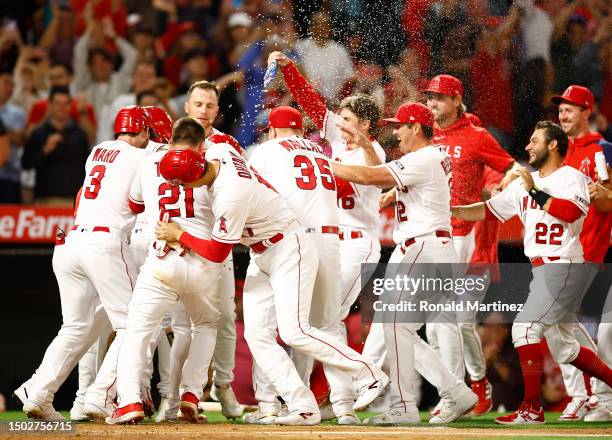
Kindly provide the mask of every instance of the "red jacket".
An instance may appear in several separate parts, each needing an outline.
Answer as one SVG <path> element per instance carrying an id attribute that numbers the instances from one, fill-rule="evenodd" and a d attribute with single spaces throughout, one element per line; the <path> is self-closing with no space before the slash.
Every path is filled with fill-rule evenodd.
<path id="1" fill-rule="evenodd" d="M 486 129 L 474 126 L 463 114 L 454 124 L 445 129 L 435 129 L 434 143 L 445 146 L 446 150 L 452 161 L 452 174 L 451 205 L 467 205 L 481 201 L 481 195 L 484 184 L 484 169 L 485 165 L 497 171 L 502 173 L 511 166 L 514 160 L 497 142 Z M 469 234 L 473 227 L 474 223 L 452 217 L 453 236 L 464 236 Z"/>
<path id="2" fill-rule="evenodd" d="M 594 204 L 591 204 L 583 225 L 582 231 L 580 235 L 580 240 L 583 248 L 585 261 L 603 263 L 608 249 L 612 224 L 612 213 L 603 213 L 597 210 Z M 598 144 L 603 138 L 598 132 L 591 132 L 580 138 L 576 138 L 570 143 L 564 164 L 574 167 L 593 180 L 595 180 L 595 162 L 594 157 L 595 153 L 603 151 L 602 147 Z"/>

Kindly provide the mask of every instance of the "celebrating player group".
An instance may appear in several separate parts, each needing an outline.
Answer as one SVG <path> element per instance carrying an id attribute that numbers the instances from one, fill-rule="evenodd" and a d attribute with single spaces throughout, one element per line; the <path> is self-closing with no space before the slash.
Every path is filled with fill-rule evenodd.
<path id="1" fill-rule="evenodd" d="M 75 204 L 75 227 L 57 240 L 52 265 L 59 285 L 63 324 L 32 377 L 14 391 L 28 417 L 50 421 L 64 420 L 53 406 L 54 395 L 78 363 L 79 387 L 70 416 L 76 420 L 102 420 L 109 424 L 136 423 L 155 413 L 150 391 L 154 351 L 158 352 L 160 402 L 155 420 L 200 423 L 207 418 L 198 408 L 212 368 L 212 391 L 228 420 L 243 416 L 232 387 L 236 343 L 232 247 L 240 242 L 251 250 L 243 294 L 245 337 L 253 357 L 253 388 L 259 407 L 242 418 L 247 424 L 315 425 L 332 418 L 342 425 L 362 424 L 357 414 L 376 400 L 386 402 L 383 412 L 362 421 L 373 426 L 421 423 L 415 395 L 416 372 L 437 388 L 440 399 L 428 422 L 434 424 L 450 423 L 461 417 L 485 415 L 493 406 L 481 342 L 475 326 L 476 311 L 434 322 L 420 316 L 407 322 L 395 312 L 372 324 L 362 354 L 349 347 L 344 321 L 362 289 L 364 263 L 378 263 L 382 253 L 378 236 L 380 207 L 395 204 L 394 252 L 386 276 L 427 277 L 433 265 L 457 263 L 464 275 L 474 263 L 484 263 L 486 277 L 496 279 L 497 239 L 481 240 L 477 229 L 518 216 L 525 227 L 524 249 L 533 266 L 529 295 L 512 328 L 512 341 L 519 356 L 525 394 L 518 410 L 495 420 L 504 425 L 545 423 L 540 397 L 543 357 L 540 341 L 545 337 L 554 359 L 561 365 L 570 400 L 560 420 L 612 421 L 612 325 L 601 322 L 596 347 L 574 315 L 605 258 L 612 224 L 612 191 L 595 169 L 595 155 L 612 156 L 612 145 L 588 129 L 594 96 L 584 87 L 572 86 L 554 100 L 559 106 L 559 123 L 539 121 L 526 148 L 532 171 L 518 164 L 463 106 L 461 81 L 450 75 L 436 75 L 425 87 L 426 104 L 407 102 L 398 107 L 395 117 L 382 120 L 375 98 L 361 94 L 347 97 L 332 111 L 295 65 L 280 51 L 269 56 L 294 98 L 331 146 L 331 155 L 305 136 L 302 112 L 282 105 L 271 110 L 266 128 L 268 140 L 252 148 L 248 156 L 235 139 L 212 128 L 219 109 L 219 92 L 213 82 L 201 81 L 190 85 L 185 106 L 187 116 L 173 122 L 161 108 L 133 106 L 122 108 L 115 117 L 114 138 L 94 147 L 86 163 L 86 177 Z M 314 360 L 321 361 L 330 388 L 329 407 L 322 411 L 309 386 Z M 380 124 L 391 124 L 399 142 L 402 158 L 386 163 L 385 151 L 376 140 Z M 484 202 L 485 174 L 493 176 L 494 190 Z M 400 302 L 407 292 L 398 292 L 385 301 Z M 416 332 L 425 325 L 427 342 Z M 279 345 L 277 333 L 290 351 Z"/>

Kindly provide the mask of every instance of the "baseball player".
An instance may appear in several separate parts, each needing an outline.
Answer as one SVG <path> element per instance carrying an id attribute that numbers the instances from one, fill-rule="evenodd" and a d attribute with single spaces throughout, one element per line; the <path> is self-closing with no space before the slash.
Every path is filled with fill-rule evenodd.
<path id="1" fill-rule="evenodd" d="M 158 241 L 151 248 L 137 281 L 129 308 L 125 336 L 119 355 L 117 370 L 117 390 L 119 398 L 119 406 L 107 420 L 108 424 L 132 423 L 144 419 L 143 398 L 140 392 L 140 382 L 146 363 L 148 345 L 164 315 L 170 311 L 178 300 L 183 303 L 191 321 L 193 337 L 182 373 L 180 406 L 182 419 L 194 423 L 198 422 L 198 405 L 208 378 L 208 370 L 215 347 L 216 329 L 220 314 L 219 308 L 218 285 L 222 260 L 208 260 L 179 248 L 172 248 Z M 211 203 L 206 188 L 188 188 L 175 186 L 165 181 L 161 174 L 167 164 L 161 160 L 167 152 L 162 150 L 147 157 L 138 170 L 130 189 L 130 205 L 134 212 L 146 212 L 148 224 L 155 224 L 157 220 L 167 215 L 171 220 L 193 236 L 205 239 L 210 238 L 212 224 Z M 204 128 L 192 118 L 182 118 L 174 124 L 169 150 L 185 148 L 201 149 L 204 139 Z M 171 189 L 169 197 L 166 189 Z"/>
<path id="2" fill-rule="evenodd" d="M 244 291 L 245 335 L 255 362 L 265 373 L 274 388 L 287 404 L 289 411 L 287 415 L 274 417 L 275 408 L 270 408 L 271 423 L 294 425 L 311 425 L 320 423 L 320 415 L 314 395 L 303 383 L 287 354 L 276 342 L 277 327 L 281 338 L 291 347 L 347 372 L 358 382 L 359 392 L 354 409 L 364 408 L 383 392 L 389 381 L 387 376 L 373 365 L 365 361 L 358 353 L 308 323 L 313 289 L 317 273 L 318 257 L 315 245 L 281 197 L 251 171 L 245 161 L 228 145 L 219 145 L 206 151 L 206 159 L 186 151 L 168 153 L 163 160 L 185 161 L 185 167 L 164 175 L 167 179 L 175 179 L 191 186 L 208 186 L 212 194 L 215 222 L 211 241 L 199 240 L 183 232 L 174 224 L 163 224 L 158 229 L 158 238 L 180 243 L 205 257 L 211 253 L 226 256 L 234 243 L 241 242 L 251 248 L 251 260 L 247 273 Z M 199 167 L 205 169 L 197 177 L 191 175 Z"/>
<path id="3" fill-rule="evenodd" d="M 474 126 L 463 111 L 462 98 L 463 89 L 461 81 L 450 75 L 439 75 L 432 78 L 424 90 L 427 100 L 427 106 L 433 111 L 435 123 L 434 143 L 443 145 L 451 158 L 453 169 L 453 183 L 451 191 L 452 205 L 462 205 L 474 203 L 480 200 L 483 184 L 484 165 L 502 173 L 506 173 L 517 166 L 512 158 L 484 128 Z M 463 380 L 465 374 L 464 363 L 472 383 L 472 389 L 479 397 L 479 402 L 473 411 L 473 415 L 483 415 L 492 408 L 491 389 L 485 375 L 486 371 L 481 342 L 475 327 L 475 315 L 458 318 L 458 324 L 463 344 L 453 344 L 456 330 L 455 324 L 440 323 L 427 326 L 427 339 L 439 352 L 446 364 L 457 378 Z M 454 218 L 451 220 L 453 240 L 459 263 L 470 263 L 474 249 L 474 223 Z M 506 186 L 511 178 L 510 175 L 502 181 L 501 186 Z M 434 415 L 438 408 L 433 411 Z"/>
<path id="4" fill-rule="evenodd" d="M 233 257 L 231 252 L 223 264 L 221 283 L 219 287 L 221 300 L 221 317 L 217 333 L 216 347 L 212 362 L 214 369 L 213 382 L 210 395 L 221 403 L 223 416 L 232 419 L 242 416 L 242 407 L 238 402 L 231 386 L 234 379 L 233 369 L 236 344 L 235 315 L 235 307 L 234 298 L 235 290 Z M 185 104 L 185 111 L 188 116 L 197 120 L 204 126 L 206 139 L 214 135 L 224 135 L 212 126 L 219 112 L 219 91 L 215 84 L 207 81 L 198 81 L 191 85 L 187 94 L 187 100 Z M 225 135 L 229 137 L 224 139 L 237 149 L 242 150 L 238 142 L 229 135 Z"/>
<path id="5" fill-rule="evenodd" d="M 433 130 L 433 114 L 425 105 L 414 103 L 401 105 L 395 117 L 385 120 L 395 125 L 394 133 L 399 137 L 402 158 L 385 165 L 373 167 L 333 163 L 334 174 L 348 181 L 366 185 L 385 187 L 395 186 L 397 190 L 396 226 L 393 239 L 397 244 L 389 263 L 402 263 L 402 268 L 410 267 L 406 275 L 418 277 L 427 270 L 425 266 L 416 263 L 455 263 L 456 257 L 450 230 L 450 195 L 451 167 L 450 160 L 441 148 L 432 144 Z M 420 418 L 412 389 L 411 371 L 415 368 L 415 349 L 419 347 L 418 357 L 421 364 L 426 366 L 418 372 L 439 387 L 444 404 L 437 415 L 431 419 L 429 423 L 449 423 L 472 409 L 479 399 L 462 381 L 457 380 L 444 365 L 436 354 L 416 333 L 423 324 L 399 322 L 395 313 L 383 321 L 383 328 L 391 374 L 391 408 L 384 413 L 366 420 L 366 424 L 387 424 L 420 423 Z M 368 139 L 358 135 L 358 131 L 345 129 L 349 133 L 353 133 L 367 145 Z M 398 303 L 405 292 L 401 292 L 392 303 Z M 389 269 L 386 278 L 394 278 L 393 269 Z"/>
<path id="6" fill-rule="evenodd" d="M 340 255 L 338 233 L 338 210 L 336 204 L 336 183 L 332 175 L 330 161 L 320 146 L 304 138 L 301 113 L 294 108 L 281 106 L 273 109 L 270 113 L 267 127 L 269 140 L 256 147 L 250 155 L 249 162 L 252 168 L 277 191 L 296 215 L 315 244 L 319 257 L 318 269 L 313 293 L 310 317 L 310 323 L 334 338 L 341 340 L 346 339 L 346 333 L 340 329 L 340 282 L 338 275 L 340 268 Z M 323 365 L 331 387 L 330 401 L 339 424 L 361 424 L 360 420 L 354 412 L 355 389 L 350 375 L 328 365 Z M 255 363 L 253 376 L 257 381 L 255 390 L 258 401 L 272 403 L 277 401 L 275 390 L 259 379 L 265 379 L 265 373 Z M 312 358 L 295 351 L 292 357 L 299 372 L 307 372 L 308 376 L 302 378 L 307 385 L 312 369 Z"/>
<path id="7" fill-rule="evenodd" d="M 350 164 L 377 165 L 385 163 L 385 154 L 383 149 L 373 137 L 377 132 L 380 113 L 377 103 L 372 97 L 360 94 L 345 98 L 340 104 L 338 114 L 329 110 L 324 100 L 308 82 L 289 58 L 281 52 L 273 52 L 268 59 L 268 63 L 276 62 L 281 68 L 287 87 L 302 108 L 321 131 L 323 138 L 328 141 L 332 149 L 332 159 Z M 340 251 L 340 315 L 341 327 L 346 342 L 346 329 L 342 321 L 346 318 L 361 289 L 361 270 L 362 264 L 379 262 L 380 256 L 378 201 L 382 190 L 373 186 L 351 184 L 353 190 L 338 198 Z M 345 124 L 359 131 L 372 140 L 373 149 L 366 149 L 348 142 L 345 135 L 339 128 L 338 124 Z M 379 336 L 377 346 L 383 345 L 382 333 L 373 332 L 371 338 Z M 308 379 L 310 375 L 310 368 L 303 372 L 303 379 Z M 378 359 L 372 359 L 376 362 L 383 363 Z"/>
<path id="8" fill-rule="evenodd" d="M 560 125 L 568 136 L 570 143 L 564 164 L 574 167 L 596 182 L 595 167 L 595 153 L 599 152 L 612 153 L 612 144 L 605 141 L 599 133 L 590 130 L 589 119 L 593 108 L 594 98 L 591 92 L 585 86 L 573 85 L 567 88 L 561 96 L 553 96 L 552 101 L 558 105 Z M 589 403 L 590 387 L 589 378 L 570 365 L 560 365 L 566 389 L 572 400 L 565 409 L 559 420 L 564 421 L 573 421 L 585 419 L 587 421 L 612 421 L 612 390 L 600 381 L 596 384 L 597 402 L 594 407 Z M 585 261 L 589 269 L 589 277 L 584 289 L 588 289 L 604 261 L 608 249 L 612 220 L 612 214 L 608 213 L 612 205 L 608 200 L 596 198 L 592 200 L 580 236 Z M 599 354 L 606 363 L 612 364 L 611 348 L 606 341 L 612 341 L 612 331 L 609 324 L 604 322 L 600 325 L 598 338 Z M 582 344 L 594 350 L 597 350 L 582 323 L 577 323 L 575 330 L 576 339 Z"/>
<path id="9" fill-rule="evenodd" d="M 147 118 L 141 108 L 133 106 L 121 109 L 115 120 L 116 140 L 104 142 L 94 147 L 86 163 L 86 173 L 74 227 L 67 236 L 63 245 L 56 247 L 52 264 L 58 281 L 62 306 L 63 324 L 58 334 L 48 348 L 41 364 L 32 377 L 14 393 L 24 402 L 23 410 L 30 417 L 45 419 L 57 419 L 58 415 L 52 408 L 52 397 L 82 356 L 98 336 L 92 330 L 95 303 L 99 299 L 117 335 L 108 351 L 95 380 L 86 393 L 84 411 L 88 416 L 104 416 L 112 407 L 118 350 L 123 338 L 128 303 L 132 293 L 135 269 L 127 250 L 127 234 L 132 227 L 133 216 L 128 206 L 127 196 L 133 175 L 146 153 L 144 149 L 148 142 Z"/>
<path id="10" fill-rule="evenodd" d="M 533 279 L 530 285 L 530 292 L 522 311 L 517 315 L 512 328 L 513 343 L 519 355 L 524 383 L 524 398 L 520 408 L 511 414 L 495 418 L 497 423 L 506 425 L 521 424 L 540 424 L 545 422 L 543 409 L 540 402 L 541 380 L 543 361 L 540 340 L 545 337 L 555 360 L 561 364 L 568 363 L 610 385 L 612 381 L 612 370 L 590 349 L 579 344 L 574 336 L 574 324 L 568 321 L 579 307 L 588 273 L 583 264 L 583 252 L 579 237 L 584 219 L 589 207 L 588 179 L 580 172 L 563 164 L 569 141 L 560 126 L 548 121 L 538 122 L 526 149 L 529 154 L 529 164 L 539 171 L 532 173 L 522 169 L 515 171 L 521 178 L 513 182 L 503 191 L 487 201 L 465 206 L 452 207 L 453 215 L 469 221 L 480 220 L 488 216 L 494 216 L 501 221 L 506 221 L 515 215 L 519 216 L 525 227 L 524 248 L 533 265 Z"/>

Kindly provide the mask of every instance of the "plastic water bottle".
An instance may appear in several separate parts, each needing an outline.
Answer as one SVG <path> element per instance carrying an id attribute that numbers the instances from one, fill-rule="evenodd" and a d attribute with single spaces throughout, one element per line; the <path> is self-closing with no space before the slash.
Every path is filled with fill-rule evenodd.
<path id="1" fill-rule="evenodd" d="M 263 83 L 264 88 L 268 88 L 274 79 L 277 71 L 277 65 L 276 61 L 273 61 L 268 67 L 265 73 Z"/>

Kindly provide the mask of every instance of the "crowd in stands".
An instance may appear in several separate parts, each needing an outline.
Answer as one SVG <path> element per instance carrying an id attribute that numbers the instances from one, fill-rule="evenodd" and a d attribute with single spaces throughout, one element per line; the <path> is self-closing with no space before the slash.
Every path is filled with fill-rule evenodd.
<path id="1" fill-rule="evenodd" d="M 7 2 L 1 19 L 0 42 L 0 203 L 35 203 L 70 204 L 80 185 L 87 151 L 98 142 L 113 139 L 112 122 L 119 107 L 132 104 L 163 106 L 174 118 L 184 115 L 185 93 L 192 82 L 203 79 L 216 81 L 221 91 L 221 110 L 215 126 L 235 136 L 245 148 L 259 141 L 258 127 L 265 124 L 270 106 L 293 103 L 280 79 L 265 90 L 262 85 L 269 52 L 279 50 L 289 54 L 330 105 L 355 92 L 369 93 L 377 99 L 385 117 L 392 116 L 400 103 L 423 98 L 420 91 L 428 77 L 447 72 L 463 80 L 465 105 L 515 158 L 521 159 L 525 143 L 536 121 L 555 115 L 549 97 L 562 92 L 570 84 L 583 84 L 593 91 L 597 101 L 592 122 L 595 129 L 612 141 L 612 12 L 607 0 L 516 0 L 349 0 L 345 1 L 271 0 L 51 0 L 35 2 Z M 383 130 L 380 143 L 392 149 L 397 140 Z"/>

